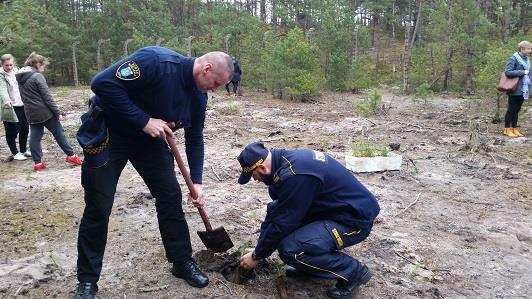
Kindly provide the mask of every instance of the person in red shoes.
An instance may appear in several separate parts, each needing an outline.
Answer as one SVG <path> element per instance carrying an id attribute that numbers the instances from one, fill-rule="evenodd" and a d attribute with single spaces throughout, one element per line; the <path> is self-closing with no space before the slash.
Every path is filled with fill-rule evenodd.
<path id="1" fill-rule="evenodd" d="M 42 160 L 42 153 L 41 142 L 45 127 L 52 133 L 57 143 L 66 155 L 65 162 L 78 166 L 83 163 L 76 154 L 64 135 L 64 129 L 60 122 L 62 119 L 62 114 L 52 97 L 45 79 L 42 74 L 49 63 L 46 58 L 34 52 L 29 55 L 25 63 L 25 66 L 16 73 L 16 78 L 18 82 L 21 97 L 24 104 L 24 111 L 30 126 L 30 140 L 29 144 L 32 158 L 34 162 L 34 171 L 39 171 L 45 169 L 46 165 Z"/>

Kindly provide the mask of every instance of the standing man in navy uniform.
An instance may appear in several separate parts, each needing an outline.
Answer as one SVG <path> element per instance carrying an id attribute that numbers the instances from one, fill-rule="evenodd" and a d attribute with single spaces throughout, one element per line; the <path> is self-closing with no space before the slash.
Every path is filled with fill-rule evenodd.
<path id="1" fill-rule="evenodd" d="M 369 281 L 371 274 L 367 266 L 340 250 L 358 243 L 367 238 L 373 226 L 373 221 L 380 211 L 377 199 L 345 167 L 329 155 L 317 151 L 306 149 L 287 150 L 283 149 L 266 149 L 262 143 L 251 143 L 245 147 L 237 159 L 243 168 L 238 183 L 245 184 L 252 178 L 269 186 L 269 194 L 273 201 L 268 204 L 266 217 L 261 226 L 259 239 L 254 250 L 241 257 L 241 266 L 247 269 L 255 268 L 258 260 L 268 257 L 277 249 L 281 259 L 288 265 L 287 275 L 310 275 L 337 280 L 337 284 L 327 289 L 327 295 L 332 298 L 351 298 L 359 286 Z"/>
<path id="2" fill-rule="evenodd" d="M 186 151 L 192 180 L 199 196 L 195 199 L 187 198 L 196 206 L 204 204 L 204 196 L 201 188 L 204 153 L 203 129 L 207 99 L 206 91 L 213 91 L 230 81 L 233 71 L 231 57 L 222 52 L 211 52 L 197 58 L 188 58 L 162 47 L 145 47 L 102 71 L 92 79 L 91 88 L 96 96 L 91 99 L 90 115 L 84 120 L 92 121 L 103 115 L 104 123 L 95 125 L 106 129 L 85 130 L 83 124 L 77 135 L 85 153 L 86 161 L 83 165 L 81 182 L 85 192 L 85 208 L 80 224 L 78 239 L 77 275 L 79 282 L 74 298 L 93 298 L 98 289 L 97 282 L 100 276 L 107 237 L 109 219 L 120 174 L 129 160 L 141 176 L 154 197 L 161 236 L 168 261 L 173 263 L 172 273 L 195 287 L 206 287 L 209 282 L 208 278 L 199 268 L 191 256 L 192 251 L 188 227 L 181 205 L 182 195 L 174 169 L 174 160 L 165 140 L 166 133 L 172 133 L 171 129 L 184 128 Z M 176 128 L 170 128 L 168 124 L 173 122 Z M 94 116 L 94 111 L 98 111 L 100 116 Z M 96 132 L 94 136 L 86 136 Z"/>

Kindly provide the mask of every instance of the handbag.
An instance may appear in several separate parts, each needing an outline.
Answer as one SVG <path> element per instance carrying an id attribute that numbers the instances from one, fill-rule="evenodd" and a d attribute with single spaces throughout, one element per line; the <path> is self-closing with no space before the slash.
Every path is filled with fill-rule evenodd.
<path id="1" fill-rule="evenodd" d="M 18 119 L 13 107 L 8 107 L 2 106 L 0 110 L 1 110 L 1 114 L 0 117 L 2 121 L 9 122 L 18 122 Z"/>
<path id="2" fill-rule="evenodd" d="M 499 82 L 496 87 L 497 90 L 503 92 L 512 92 L 516 90 L 518 84 L 519 78 L 520 77 L 507 77 L 503 71 L 502 73 Z"/>

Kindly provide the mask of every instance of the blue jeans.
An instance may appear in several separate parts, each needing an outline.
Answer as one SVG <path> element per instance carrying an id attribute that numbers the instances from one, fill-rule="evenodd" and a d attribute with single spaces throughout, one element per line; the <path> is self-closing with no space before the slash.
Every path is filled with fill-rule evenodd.
<path id="1" fill-rule="evenodd" d="M 30 149 L 34 163 L 40 163 L 42 158 L 42 151 L 41 142 L 44 132 L 45 127 L 51 132 L 55 139 L 57 143 L 66 155 L 70 156 L 74 154 L 74 150 L 73 149 L 68 142 L 64 134 L 64 128 L 56 117 L 52 117 L 52 118 L 42 123 L 34 124 L 30 124 Z"/>
<path id="2" fill-rule="evenodd" d="M 354 245 L 366 239 L 372 227 L 361 229 L 346 226 L 329 220 L 318 220 L 299 228 L 283 239 L 278 246 L 278 252 L 281 259 L 287 264 L 303 272 L 319 277 L 331 279 L 340 279 L 346 281 L 360 270 L 361 264 L 358 260 L 342 252 L 341 249 Z"/>

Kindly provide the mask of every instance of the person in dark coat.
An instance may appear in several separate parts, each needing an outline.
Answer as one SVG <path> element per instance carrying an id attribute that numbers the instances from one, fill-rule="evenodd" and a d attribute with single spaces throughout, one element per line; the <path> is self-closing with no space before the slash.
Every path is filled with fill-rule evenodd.
<path id="1" fill-rule="evenodd" d="M 193 258 L 189 230 L 182 207 L 182 194 L 174 169 L 174 159 L 165 140 L 166 135 L 179 128 L 184 128 L 186 153 L 189 164 L 191 176 L 198 198 L 188 198 L 197 206 L 203 206 L 202 175 L 204 151 L 203 128 L 207 103 L 207 91 L 213 91 L 230 81 L 233 71 L 233 66 L 230 56 L 222 52 L 210 52 L 197 58 L 183 56 L 169 49 L 154 46 L 142 48 L 126 58 L 117 62 L 95 76 L 90 84 L 95 96 L 91 100 L 91 106 L 77 135 L 78 139 L 84 150 L 85 160 L 82 166 L 81 182 L 85 192 L 85 207 L 79 228 L 78 245 L 77 276 L 79 282 L 74 298 L 93 298 L 98 289 L 97 283 L 100 277 L 107 236 L 109 219 L 120 174 L 129 160 L 145 182 L 154 198 L 159 228 L 167 259 L 172 265 L 172 275 L 183 279 L 192 286 L 200 288 L 208 285 L 209 279 L 199 268 Z"/>
<path id="2" fill-rule="evenodd" d="M 371 277 L 371 273 L 366 265 L 340 250 L 364 241 L 372 230 L 373 222 L 380 210 L 379 204 L 371 192 L 356 179 L 351 172 L 332 157 L 324 153 L 308 149 L 289 150 L 285 149 L 275 149 L 269 150 L 261 143 L 251 143 L 245 147 L 238 158 L 242 171 L 238 183 L 245 184 L 252 178 L 269 186 L 269 194 L 273 201 L 268 204 L 266 217 L 260 228 L 260 235 L 253 251 L 241 256 L 241 266 L 247 269 L 254 268 L 259 260 L 269 257 L 276 249 L 282 261 L 288 265 L 287 275 L 308 275 L 337 280 L 336 284 L 327 290 L 327 295 L 332 298 L 350 298 L 360 285 L 367 283 Z"/>
<path id="3" fill-rule="evenodd" d="M 23 102 L 25 115 L 30 125 L 30 139 L 29 143 L 31 155 L 34 163 L 34 172 L 43 170 L 47 167 L 46 163 L 42 161 L 42 152 L 41 143 L 45 128 L 51 132 L 59 146 L 66 155 L 65 162 L 74 165 L 78 166 L 83 163 L 76 154 L 64 134 L 64 129 L 61 123 L 63 116 L 58 106 L 53 99 L 50 92 L 45 78 L 42 74 L 49 63 L 48 59 L 34 52 L 30 54 L 25 63 L 25 67 L 21 68 L 16 74 L 16 78 L 19 85 L 20 94 Z"/>
<path id="4" fill-rule="evenodd" d="M 529 99 L 530 86 L 531 82 L 529 71 L 531 65 L 529 56 L 532 51 L 532 43 L 527 41 L 523 41 L 518 44 L 518 51 L 513 54 L 508 60 L 505 67 L 505 75 L 508 77 L 519 77 L 517 88 L 513 91 L 507 92 L 508 98 L 508 106 L 505 118 L 505 126 L 503 134 L 510 137 L 520 137 L 524 136 L 517 128 L 518 116 L 523 102 Z"/>
<path id="5" fill-rule="evenodd" d="M 234 67 L 233 76 L 231 80 L 231 82 L 226 84 L 225 87 L 227 92 L 227 96 L 231 95 L 230 88 L 230 83 L 233 85 L 232 91 L 234 96 L 238 96 L 239 83 L 241 79 L 242 72 L 241 68 L 240 63 L 235 57 L 232 57 L 232 59 Z"/>

